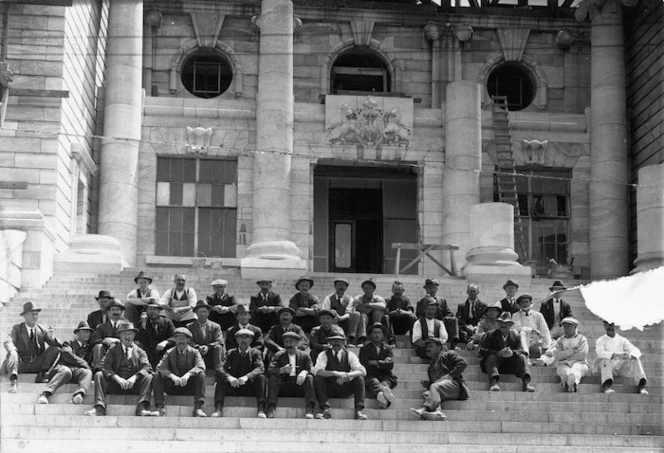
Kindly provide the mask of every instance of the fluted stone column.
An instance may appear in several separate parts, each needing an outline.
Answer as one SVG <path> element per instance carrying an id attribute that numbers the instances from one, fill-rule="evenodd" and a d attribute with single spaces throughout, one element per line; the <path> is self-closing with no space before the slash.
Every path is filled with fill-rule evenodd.
<path id="1" fill-rule="evenodd" d="M 664 164 L 647 166 L 638 170 L 637 203 L 637 244 L 638 256 L 634 263 L 636 267 L 635 271 L 639 272 L 664 266 Z"/>
<path id="2" fill-rule="evenodd" d="M 481 163 L 481 93 L 479 84 L 471 81 L 457 81 L 449 84 L 446 89 L 445 162 L 443 173 L 443 208 L 442 243 L 459 245 L 459 251 L 455 254 L 459 267 L 464 266 L 466 254 L 471 247 L 469 210 L 471 206 L 478 204 L 480 195 L 479 182 Z"/>
<path id="3" fill-rule="evenodd" d="M 107 47 L 104 119 L 104 137 L 101 147 L 99 209 L 98 216 L 98 233 L 118 239 L 124 257 L 129 264 L 135 263 L 137 246 L 138 180 L 138 167 L 139 141 L 141 137 L 141 124 L 143 25 L 143 0 L 112 0 L 110 4 Z"/>
<path id="4" fill-rule="evenodd" d="M 300 273 L 306 266 L 306 262 L 299 257 L 300 249 L 290 240 L 291 220 L 290 211 L 291 207 L 290 178 L 293 147 L 294 100 L 293 91 L 293 32 L 294 28 L 293 5 L 291 0 L 263 0 L 260 17 L 255 21 L 260 31 L 259 66 L 256 121 L 257 133 L 257 151 L 254 158 L 254 179 L 252 243 L 247 249 L 248 256 L 241 260 L 242 277 L 293 275 Z"/>
<path id="5" fill-rule="evenodd" d="M 592 278 L 610 278 L 628 274 L 628 264 L 628 163 L 626 116 L 625 71 L 622 7 L 622 0 L 587 1 L 580 8 L 585 8 L 591 19 L 591 111 L 590 129 L 591 149 L 591 182 L 589 188 L 590 252 L 590 273 Z"/>
<path id="6" fill-rule="evenodd" d="M 505 203 L 480 203 L 469 208 L 470 230 L 470 242 L 473 246 L 466 254 L 467 263 L 463 270 L 464 275 L 469 282 L 481 282 L 502 283 L 508 278 L 517 278 L 522 285 L 528 286 L 531 278 L 531 268 L 523 266 L 517 262 L 518 255 L 514 250 L 514 207 Z"/>

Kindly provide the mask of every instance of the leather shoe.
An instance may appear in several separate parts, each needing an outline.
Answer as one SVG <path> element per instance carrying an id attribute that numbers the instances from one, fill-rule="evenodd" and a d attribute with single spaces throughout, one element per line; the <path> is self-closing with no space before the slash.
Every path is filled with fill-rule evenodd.
<path id="1" fill-rule="evenodd" d="M 269 407 L 267 411 L 267 418 L 275 418 L 276 416 L 276 411 L 274 407 Z"/>
<path id="2" fill-rule="evenodd" d="M 166 411 L 165 407 L 159 407 L 154 411 L 153 411 L 151 415 L 155 417 L 161 417 L 166 415 Z"/>
<path id="3" fill-rule="evenodd" d="M 391 389 L 387 386 L 383 386 L 383 393 L 386 400 L 390 403 L 395 401 L 395 397 Z"/>
<path id="4" fill-rule="evenodd" d="M 414 408 L 410 408 L 409 412 L 413 415 L 421 419 L 423 418 L 423 413 L 427 410 L 423 407 L 419 409 Z"/>
<path id="5" fill-rule="evenodd" d="M 72 399 L 72 403 L 76 405 L 82 404 L 83 400 L 83 395 L 82 395 L 79 393 L 78 393 L 74 395 Z"/>
<path id="6" fill-rule="evenodd" d="M 12 380 L 14 381 L 11 381 L 9 386 L 8 393 L 17 393 L 17 388 L 18 388 L 17 384 L 17 380 Z"/>
<path id="7" fill-rule="evenodd" d="M 500 388 L 498 384 L 495 384 L 491 386 L 489 390 L 493 392 L 501 391 L 500 390 Z"/>
<path id="8" fill-rule="evenodd" d="M 40 404 L 49 404 L 49 402 L 48 398 L 44 395 L 43 394 L 39 396 L 37 403 Z"/>
<path id="9" fill-rule="evenodd" d="M 221 408 L 217 408 L 210 416 L 210 417 L 219 418 L 223 417 L 223 409 Z"/>
<path id="10" fill-rule="evenodd" d="M 383 391 L 382 391 L 378 393 L 376 398 L 378 402 L 381 409 L 383 409 L 387 408 L 388 402 Z"/>
<path id="11" fill-rule="evenodd" d="M 106 414 L 105 408 L 104 408 L 100 406 L 95 406 L 95 407 L 83 413 L 86 415 L 91 416 L 105 416 Z"/>
<path id="12" fill-rule="evenodd" d="M 315 418 L 318 419 L 331 419 L 331 415 L 330 410 L 328 407 L 321 412 L 317 414 L 316 414 Z"/>
<path id="13" fill-rule="evenodd" d="M 263 419 L 267 418 L 267 417 L 264 411 L 262 410 L 258 410 L 257 417 Z"/>
<path id="14" fill-rule="evenodd" d="M 358 420 L 366 420 L 368 419 L 367 415 L 360 411 L 356 411 L 355 414 L 355 419 Z"/>
<path id="15" fill-rule="evenodd" d="M 135 415 L 141 417 L 145 417 L 152 416 L 152 412 L 149 410 L 142 407 L 136 409 Z"/>
<path id="16" fill-rule="evenodd" d="M 47 380 L 43 372 L 39 372 L 36 377 L 35 379 L 35 383 L 48 383 L 48 378 Z"/>
<path id="17" fill-rule="evenodd" d="M 422 418 L 429 421 L 446 421 L 447 419 L 446 415 L 441 411 L 437 410 L 432 412 L 424 411 L 422 415 Z"/>
<path id="18" fill-rule="evenodd" d="M 523 384 L 523 391 L 526 392 L 535 392 L 535 388 L 532 385 L 528 384 Z"/>
<path id="19" fill-rule="evenodd" d="M 199 408 L 200 409 L 194 409 L 193 412 L 193 417 L 207 417 L 207 415 L 203 410 Z"/>

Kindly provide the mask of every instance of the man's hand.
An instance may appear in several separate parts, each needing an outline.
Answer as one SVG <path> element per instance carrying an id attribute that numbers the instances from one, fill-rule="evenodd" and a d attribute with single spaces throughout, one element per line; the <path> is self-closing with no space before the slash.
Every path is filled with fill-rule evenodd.
<path id="1" fill-rule="evenodd" d="M 126 380 L 127 384 L 127 389 L 132 389 L 137 379 L 136 375 L 133 375 L 133 376 Z"/>
<path id="2" fill-rule="evenodd" d="M 423 388 L 424 388 L 428 389 L 430 386 L 430 381 L 428 380 L 421 380 L 420 382 Z"/>
<path id="3" fill-rule="evenodd" d="M 240 386 L 239 381 L 238 379 L 232 376 L 229 376 L 227 379 L 232 388 L 237 388 Z"/>
<path id="4" fill-rule="evenodd" d="M 183 388 L 184 387 L 186 386 L 188 381 L 191 376 L 191 374 L 187 372 L 187 373 L 180 377 L 180 384 Z"/>
<path id="5" fill-rule="evenodd" d="M 170 377 L 175 386 L 182 386 L 180 377 L 174 374 L 171 374 Z"/>
<path id="6" fill-rule="evenodd" d="M 283 366 L 279 369 L 279 373 L 282 374 L 290 374 L 292 367 L 290 363 Z"/>
<path id="7" fill-rule="evenodd" d="M 531 334 L 535 334 L 539 337 L 543 337 L 542 336 L 541 332 L 537 329 L 533 328 L 531 331 Z"/>
<path id="8" fill-rule="evenodd" d="M 306 372 L 302 372 L 297 376 L 296 383 L 299 386 L 304 384 L 307 374 Z"/>
<path id="9" fill-rule="evenodd" d="M 248 382 L 248 378 L 245 376 L 243 376 L 238 379 L 239 386 L 243 386 L 244 385 Z"/>
<path id="10" fill-rule="evenodd" d="M 366 363 L 368 363 L 368 365 L 373 366 L 378 366 L 378 360 L 370 360 Z"/>
<path id="11" fill-rule="evenodd" d="M 268 311 L 268 307 L 266 306 L 262 306 L 258 308 L 258 311 L 262 313 L 267 313 Z"/>
<path id="12" fill-rule="evenodd" d="M 223 313 L 222 306 L 216 305 L 217 306 L 213 306 L 213 310 L 218 313 Z"/>
<path id="13" fill-rule="evenodd" d="M 121 389 L 125 390 L 130 388 L 128 382 L 124 379 L 117 375 L 115 375 L 115 379 Z"/>
<path id="14" fill-rule="evenodd" d="M 201 347 L 200 345 L 198 349 L 202 356 L 205 356 L 208 352 L 208 346 L 206 345 L 202 345 Z"/>
<path id="15" fill-rule="evenodd" d="M 165 349 L 165 348 L 168 344 L 168 341 L 166 340 L 163 341 L 157 344 L 156 349 L 157 351 L 161 351 Z"/>

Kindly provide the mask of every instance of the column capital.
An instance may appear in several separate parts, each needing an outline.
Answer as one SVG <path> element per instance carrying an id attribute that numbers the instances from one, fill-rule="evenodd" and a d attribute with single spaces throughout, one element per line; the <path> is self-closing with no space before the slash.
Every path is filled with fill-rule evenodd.
<path id="1" fill-rule="evenodd" d="M 567 50 L 575 44 L 580 43 L 590 43 L 590 34 L 589 30 L 580 30 L 560 29 L 556 37 L 556 43 L 559 48 L 563 50 Z"/>
<path id="2" fill-rule="evenodd" d="M 251 17 L 250 23 L 251 31 L 256 34 L 260 34 L 261 24 L 261 14 L 258 14 Z M 293 15 L 293 34 L 297 34 L 301 31 L 302 25 L 302 21 L 297 15 Z"/>
<path id="3" fill-rule="evenodd" d="M 160 28 L 162 24 L 162 12 L 158 9 L 154 8 L 145 12 L 144 17 L 146 23 L 150 26 L 154 28 Z"/>
<path id="4" fill-rule="evenodd" d="M 595 17 L 601 14 L 605 14 L 616 13 L 621 6 L 633 7 L 637 4 L 639 0 L 582 0 L 579 4 L 575 12 L 575 17 L 577 21 L 584 21 L 588 18 L 591 22 Z"/>
<path id="5" fill-rule="evenodd" d="M 431 21 L 423 27 L 426 39 L 431 41 L 444 40 L 454 37 L 461 42 L 466 42 L 472 40 L 473 29 L 470 25 L 464 24 L 455 24 L 448 22 L 443 24 Z"/>

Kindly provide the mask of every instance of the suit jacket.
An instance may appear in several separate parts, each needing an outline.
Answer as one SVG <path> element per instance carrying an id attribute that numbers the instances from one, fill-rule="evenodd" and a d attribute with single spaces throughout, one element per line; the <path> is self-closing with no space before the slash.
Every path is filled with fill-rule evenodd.
<path id="1" fill-rule="evenodd" d="M 391 374 L 394 366 L 393 357 L 393 351 L 382 342 L 378 352 L 372 342 L 368 342 L 359 350 L 359 357 L 360 363 L 366 368 L 366 379 L 376 377 L 381 381 L 387 379 L 394 380 L 393 384 L 396 385 L 396 377 Z M 369 365 L 369 360 L 374 360 L 378 361 L 378 365 Z"/>
<path id="2" fill-rule="evenodd" d="M 279 324 L 276 325 L 271 328 L 265 340 L 265 347 L 271 351 L 276 351 L 280 348 L 284 348 L 282 335 L 287 331 L 291 331 L 296 333 L 300 336 L 300 340 L 297 346 L 298 349 L 305 349 L 308 345 L 308 340 L 301 327 L 293 323 L 289 327 L 285 329 Z"/>
<path id="3" fill-rule="evenodd" d="M 261 352 L 252 348 L 247 349 L 248 361 L 244 361 L 238 348 L 229 351 L 222 361 L 221 365 L 217 371 L 222 379 L 226 380 L 229 375 L 238 378 L 246 375 L 249 381 L 253 382 L 257 376 L 264 373 L 264 365 Z"/>
<path id="4" fill-rule="evenodd" d="M 5 349 L 10 353 L 16 351 L 21 359 L 26 360 L 30 360 L 28 350 L 28 346 L 30 339 L 26 323 L 22 322 L 13 326 L 10 335 L 5 339 L 4 344 Z M 56 347 L 60 346 L 60 342 L 54 337 L 49 334 L 48 328 L 44 325 L 36 323 L 35 328 L 35 335 L 38 347 L 40 353 L 46 349 L 46 344 Z"/>
<path id="5" fill-rule="evenodd" d="M 429 366 L 428 371 L 429 380 L 431 384 L 446 376 L 448 376 L 458 383 L 460 387 L 459 400 L 466 400 L 469 396 L 469 390 L 463 378 L 462 373 L 468 365 L 464 358 L 454 351 L 442 351 L 436 360 L 433 360 Z"/>
<path id="6" fill-rule="evenodd" d="M 483 343 L 480 352 L 482 358 L 480 361 L 480 368 L 484 373 L 486 369 L 485 366 L 486 358 L 490 355 L 495 354 L 500 350 L 509 347 L 515 355 L 513 357 L 517 355 L 528 355 L 527 351 L 528 345 L 524 351 L 519 332 L 515 330 L 510 330 L 506 339 L 503 339 L 503 335 L 500 329 L 497 329 L 488 334 Z"/>
<path id="7" fill-rule="evenodd" d="M 93 363 L 92 362 L 92 345 L 89 339 L 87 343 L 81 344 L 80 345 L 75 337 L 71 342 L 63 342 L 63 349 L 66 347 L 70 348 L 72 353 L 85 361 L 89 364 Z"/>
<path id="8" fill-rule="evenodd" d="M 509 299 L 506 297 L 507 298 L 503 298 L 500 302 L 502 307 L 502 311 L 504 312 L 508 312 L 512 314 L 517 313 L 520 309 L 520 308 L 516 303 L 516 298 L 514 299 L 514 303 L 511 303 Z"/>
<path id="9" fill-rule="evenodd" d="M 435 299 L 438 305 L 438 309 L 435 318 L 441 320 L 446 317 L 452 317 L 453 315 L 452 311 L 450 310 L 446 301 L 443 297 L 436 296 Z M 426 297 L 417 302 L 416 312 L 417 318 L 424 318 L 424 308 L 427 302 Z"/>
<path id="10" fill-rule="evenodd" d="M 87 320 L 88 324 L 91 328 L 96 329 L 97 326 L 103 323 L 104 314 L 100 308 L 100 310 L 94 311 L 88 314 Z M 107 320 L 108 319 L 108 315 L 106 315 Z"/>
<path id="11" fill-rule="evenodd" d="M 262 336 L 263 334 L 262 330 L 258 327 L 251 324 L 248 324 L 245 328 L 254 332 L 254 336 L 250 345 L 250 347 L 256 349 L 260 351 L 264 351 L 264 345 Z M 227 350 L 233 349 L 239 347 L 235 338 L 235 333 L 239 330 L 241 326 L 237 325 L 232 327 L 227 330 L 226 341 L 226 346 Z"/>
<path id="12" fill-rule="evenodd" d="M 205 332 L 198 319 L 188 324 L 187 327 L 193 335 L 193 342 L 199 346 L 207 346 L 211 347 L 224 345 L 223 334 L 220 325 L 208 319 L 207 323 L 208 325 L 207 329 Z"/>
<path id="13" fill-rule="evenodd" d="M 188 345 L 184 351 L 186 362 L 186 366 L 184 369 L 180 369 L 177 364 L 178 352 L 177 348 L 175 347 L 166 352 L 160 361 L 156 368 L 156 372 L 162 376 L 167 377 L 173 374 L 180 377 L 188 372 L 193 375 L 205 372 L 206 367 L 203 359 L 198 350 Z"/>
<path id="14" fill-rule="evenodd" d="M 91 337 L 90 342 L 93 346 L 99 343 L 103 342 L 104 339 L 109 338 L 118 338 L 117 333 L 117 328 L 114 328 L 111 320 L 110 319 L 105 323 L 99 324 L 94 332 Z M 125 318 L 121 317 L 117 322 L 119 326 L 121 322 L 128 323 L 129 321 Z"/>
<path id="15" fill-rule="evenodd" d="M 550 298 L 549 300 L 541 304 L 540 312 L 542 313 L 549 329 L 553 328 L 554 324 L 560 325 L 560 322 L 566 317 L 573 316 L 572 311 L 570 305 L 561 299 L 556 303 L 560 303 L 560 310 L 559 314 L 558 319 L 554 319 L 555 317 L 554 304 L 554 299 Z"/>
<path id="16" fill-rule="evenodd" d="M 399 309 L 408 311 L 413 312 L 413 308 L 410 299 L 406 296 L 403 295 L 399 296 L 394 295 L 386 299 L 387 311 L 390 316 L 394 312 Z"/>
<path id="17" fill-rule="evenodd" d="M 462 325 L 471 325 L 476 326 L 479 322 L 482 317 L 483 317 L 486 306 L 480 299 L 476 299 L 475 303 L 472 307 L 472 313 L 474 317 L 470 318 L 471 306 L 471 302 L 467 299 L 463 304 L 459 304 L 456 315 Z"/>
<path id="18" fill-rule="evenodd" d="M 135 344 L 133 346 L 130 360 L 126 357 L 122 343 L 119 342 L 112 345 L 104 357 L 103 361 L 102 370 L 103 374 L 107 379 L 117 375 L 125 379 L 129 378 L 136 374 L 147 376 L 153 373 L 146 352 Z M 126 368 L 126 372 L 120 371 Z"/>
<path id="19" fill-rule="evenodd" d="M 267 294 L 267 304 L 263 299 L 261 291 L 256 296 L 251 296 L 249 309 L 252 315 L 256 313 L 256 309 L 263 306 L 279 307 L 283 307 L 283 303 L 280 295 L 270 290 Z"/>
<path id="20" fill-rule="evenodd" d="M 60 366 L 66 366 L 73 370 L 79 368 L 90 369 L 90 366 L 86 360 L 82 357 L 77 355 L 69 344 L 65 343 L 61 349 L 60 353 L 60 357 L 55 366 L 54 371 Z M 82 347 L 76 343 L 79 348 Z"/>
<path id="21" fill-rule="evenodd" d="M 139 342 L 146 351 L 147 352 L 154 351 L 156 352 L 157 345 L 163 341 L 168 340 L 172 337 L 175 329 L 173 322 L 169 319 L 163 316 L 160 316 L 155 324 L 153 329 L 149 318 L 146 322 L 145 328 L 140 321 L 137 327 L 138 331 L 136 338 L 136 342 Z M 167 348 L 172 346 L 175 342 L 169 341 Z"/>
<path id="22" fill-rule="evenodd" d="M 279 375 L 279 369 L 289 363 L 288 353 L 285 351 L 279 351 L 272 357 L 267 371 L 268 375 Z M 296 368 L 295 372 L 296 376 L 303 371 L 311 372 L 313 365 L 311 357 L 306 352 L 295 349 L 296 359 Z M 283 376 L 286 377 L 285 373 Z"/>
<path id="23" fill-rule="evenodd" d="M 235 297 L 229 293 L 225 293 L 220 297 L 215 293 L 206 297 L 207 304 L 211 306 L 219 306 L 228 307 L 237 306 L 238 304 Z M 225 320 L 229 323 L 225 326 L 232 325 L 235 321 L 235 316 L 233 312 L 221 314 L 213 310 L 210 311 L 209 319 L 221 325 Z"/>

